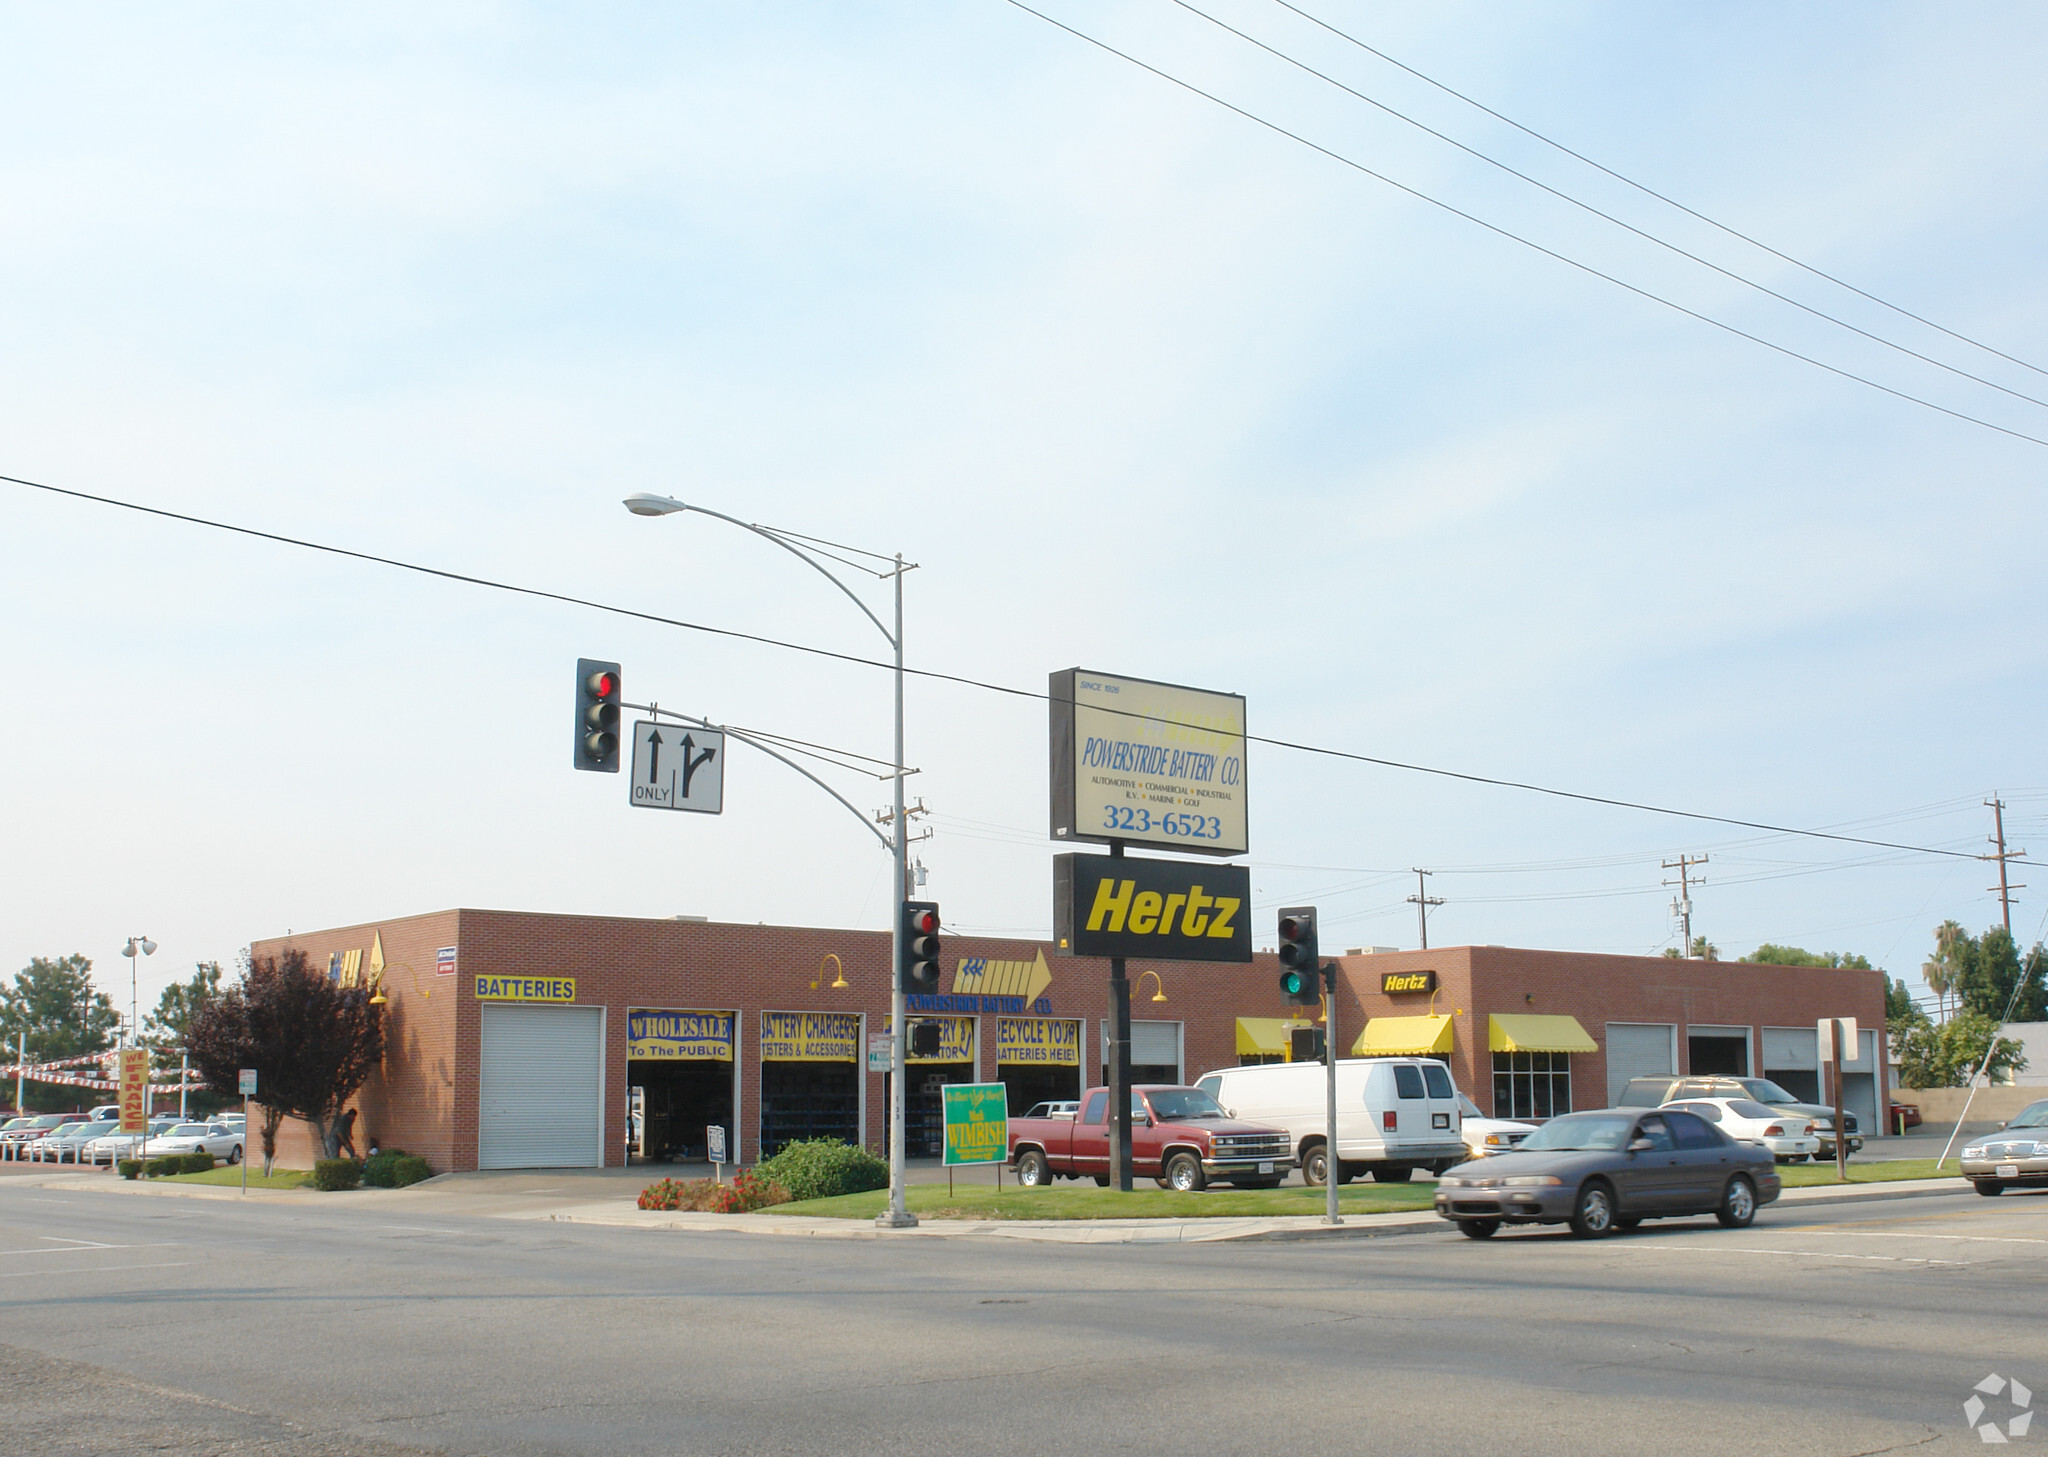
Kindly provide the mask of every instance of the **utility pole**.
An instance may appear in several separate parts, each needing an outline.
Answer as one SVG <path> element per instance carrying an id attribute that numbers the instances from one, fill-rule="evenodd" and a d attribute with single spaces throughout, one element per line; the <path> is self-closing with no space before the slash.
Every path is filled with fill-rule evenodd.
<path id="1" fill-rule="evenodd" d="M 1418 877 L 1418 893 L 1406 898 L 1409 903 L 1417 904 L 1420 942 L 1421 949 L 1427 949 L 1427 915 L 1430 908 L 1444 904 L 1444 899 L 1427 895 L 1425 878 L 1432 873 L 1418 868 L 1413 871 Z"/>
<path id="2" fill-rule="evenodd" d="M 2024 884 L 2013 885 L 2008 883 L 2007 861 L 2012 858 L 2025 856 L 2026 850 L 2007 851 L 2002 826 L 2003 800 L 1994 795 L 1993 799 L 1983 803 L 1994 810 L 1995 833 L 1990 842 L 1994 844 L 1996 851 L 1994 855 L 1979 857 L 1986 860 L 1995 859 L 1998 864 L 1999 884 L 1995 887 L 2000 897 L 2004 930 L 2010 936 L 2010 891 L 2025 888 Z"/>
<path id="3" fill-rule="evenodd" d="M 1678 885 L 1682 894 L 1673 904 L 1673 912 L 1681 918 L 1683 942 L 1682 956 L 1690 959 L 1693 955 L 1693 939 L 1691 927 L 1690 872 L 1691 867 L 1707 863 L 1709 858 L 1706 854 L 1692 858 L 1682 853 L 1676 861 L 1666 860 L 1661 862 L 1661 869 L 1676 869 L 1679 873 Z M 1668 879 L 1662 882 L 1667 887 L 1674 883 Z M 1703 876 L 1697 883 L 1704 884 Z"/>

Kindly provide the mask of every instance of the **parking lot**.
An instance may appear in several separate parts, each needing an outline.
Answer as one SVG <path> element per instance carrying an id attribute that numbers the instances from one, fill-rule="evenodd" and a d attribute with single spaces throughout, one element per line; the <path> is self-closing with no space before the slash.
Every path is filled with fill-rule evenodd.
<path id="1" fill-rule="evenodd" d="M 203 1199 L 0 1180 L 0 1303 L 4 1303 L 5 1451 L 153 1451 L 578 1453 L 905 1450 L 1009 1454 L 1085 1447 L 1128 1452 L 1235 1453 L 1264 1440 L 1399 1452 L 1866 1453 L 1903 1448 L 1981 1450 L 1962 1405 L 1990 1373 L 2048 1389 L 2036 1295 L 2048 1278 L 2048 1195 L 1955 1195 L 1769 1210 L 1747 1231 L 1684 1220 L 1593 1243 L 1546 1230 L 1510 1231 L 1482 1246 L 1445 1231 L 1320 1243 L 1061 1245 L 994 1239 L 818 1239 L 558 1224 L 537 1209 L 545 1185 L 469 1194 L 464 1207 L 401 1195 L 352 1201 Z"/>

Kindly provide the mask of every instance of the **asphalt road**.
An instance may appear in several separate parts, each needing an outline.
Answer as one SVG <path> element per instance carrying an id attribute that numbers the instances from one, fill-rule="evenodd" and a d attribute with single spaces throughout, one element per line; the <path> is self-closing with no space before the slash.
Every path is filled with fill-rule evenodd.
<path id="1" fill-rule="evenodd" d="M 1592 1244 L 1549 1232 L 1509 1232 L 1482 1244 L 1451 1233 L 1307 1243 L 1149 1246 L 1046 1245 L 1002 1239 L 848 1240 L 639 1230 L 453 1215 L 400 1224 L 390 1212 L 0 1186 L 0 1452 L 274 1453 L 289 1457 L 433 1450 L 478 1454 L 1237 1452 L 1854 1454 L 1983 1450 L 1962 1414 L 1972 1387 L 1993 1372 L 2048 1393 L 2048 1195 L 1944 1197 L 1766 1211 L 1751 1230 L 1687 1220 Z"/>

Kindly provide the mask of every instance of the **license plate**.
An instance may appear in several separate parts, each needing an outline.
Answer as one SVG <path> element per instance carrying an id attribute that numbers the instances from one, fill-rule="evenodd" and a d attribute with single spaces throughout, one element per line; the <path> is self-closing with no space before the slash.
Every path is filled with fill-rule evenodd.
<path id="1" fill-rule="evenodd" d="M 2001 1164 L 1995 1166 L 1995 1173 L 1998 1178 L 2016 1178 L 2020 1175 L 2016 1164 Z"/>
<path id="2" fill-rule="evenodd" d="M 1274 1172 L 1274 1162 L 1270 1160 L 1265 1161 L 1261 1161 L 1259 1165 L 1259 1172 L 1262 1174 L 1270 1174 Z"/>

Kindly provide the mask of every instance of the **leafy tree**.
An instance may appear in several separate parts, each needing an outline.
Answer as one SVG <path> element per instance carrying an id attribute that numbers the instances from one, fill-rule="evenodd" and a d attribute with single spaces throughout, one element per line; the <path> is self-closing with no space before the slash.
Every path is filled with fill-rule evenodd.
<path id="1" fill-rule="evenodd" d="M 1763 943 L 1750 954 L 1740 958 L 1741 962 L 1801 967 L 1822 967 L 1867 970 L 1875 969 L 1863 955 L 1852 953 L 1833 952 L 1813 953 L 1802 948 Z"/>
<path id="2" fill-rule="evenodd" d="M 370 1002 L 366 987 L 339 987 L 311 965 L 303 951 L 288 947 L 283 956 L 248 963 L 239 982 L 197 1010 L 187 1037 L 191 1061 L 215 1092 L 235 1094 L 241 1068 L 255 1068 L 259 1080 L 254 1100 L 263 1111 L 261 1135 L 266 1172 L 275 1159 L 275 1132 L 285 1116 L 301 1117 L 317 1128 L 325 1158 L 337 1157 L 344 1124 L 343 1106 L 382 1059 L 381 1008 Z"/>
<path id="3" fill-rule="evenodd" d="M 1930 1020 L 1913 999 L 1904 979 L 1886 977 L 1886 1028 L 1895 1038 L 1907 1028 L 1928 1025 Z"/>
<path id="4" fill-rule="evenodd" d="M 1693 939 L 1689 956 L 1693 959 L 1700 959 L 1708 961 L 1719 961 L 1720 949 L 1708 941 L 1704 935 L 1696 935 Z M 1666 947 L 1662 953 L 1665 958 L 1680 959 L 1687 953 L 1682 953 L 1676 948 Z"/>
<path id="5" fill-rule="evenodd" d="M 0 986 L 0 1034 L 5 1040 L 5 1060 L 11 1062 L 18 1046 L 24 1046 L 29 1063 L 56 1061 L 108 1049 L 121 1016 L 107 994 L 93 990 L 90 960 L 75 954 L 54 961 L 38 957 L 15 976 L 12 986 Z M 24 1102 L 40 1111 L 57 1111 L 77 1105 L 81 1090 L 60 1085 L 37 1085 L 31 1080 L 24 1090 Z"/>
<path id="6" fill-rule="evenodd" d="M 153 1049 L 175 1051 L 184 1048 L 194 1013 L 202 1006 L 220 995 L 221 968 L 218 962 L 197 963 L 194 976 L 183 982 L 174 982 L 163 991 L 157 1008 L 145 1018 L 143 1043 Z"/>
<path id="7" fill-rule="evenodd" d="M 1942 1024 L 1923 1021 L 1892 1034 L 1893 1049 L 1901 1063 L 1901 1083 L 1908 1088 L 1965 1087 L 1982 1063 L 1992 1081 L 2027 1067 L 2022 1045 L 2016 1040 L 1997 1036 L 1998 1023 L 1973 1011 L 1963 1010 Z"/>
<path id="8" fill-rule="evenodd" d="M 2038 942 L 2023 960 L 2012 936 L 2002 925 L 1990 928 L 1973 944 L 1973 953 L 1964 963 L 1953 989 L 1962 1007 L 1995 1021 L 2048 1021 L 2048 987 L 2044 987 L 2044 973 L 2048 973 L 2048 957 Z"/>

